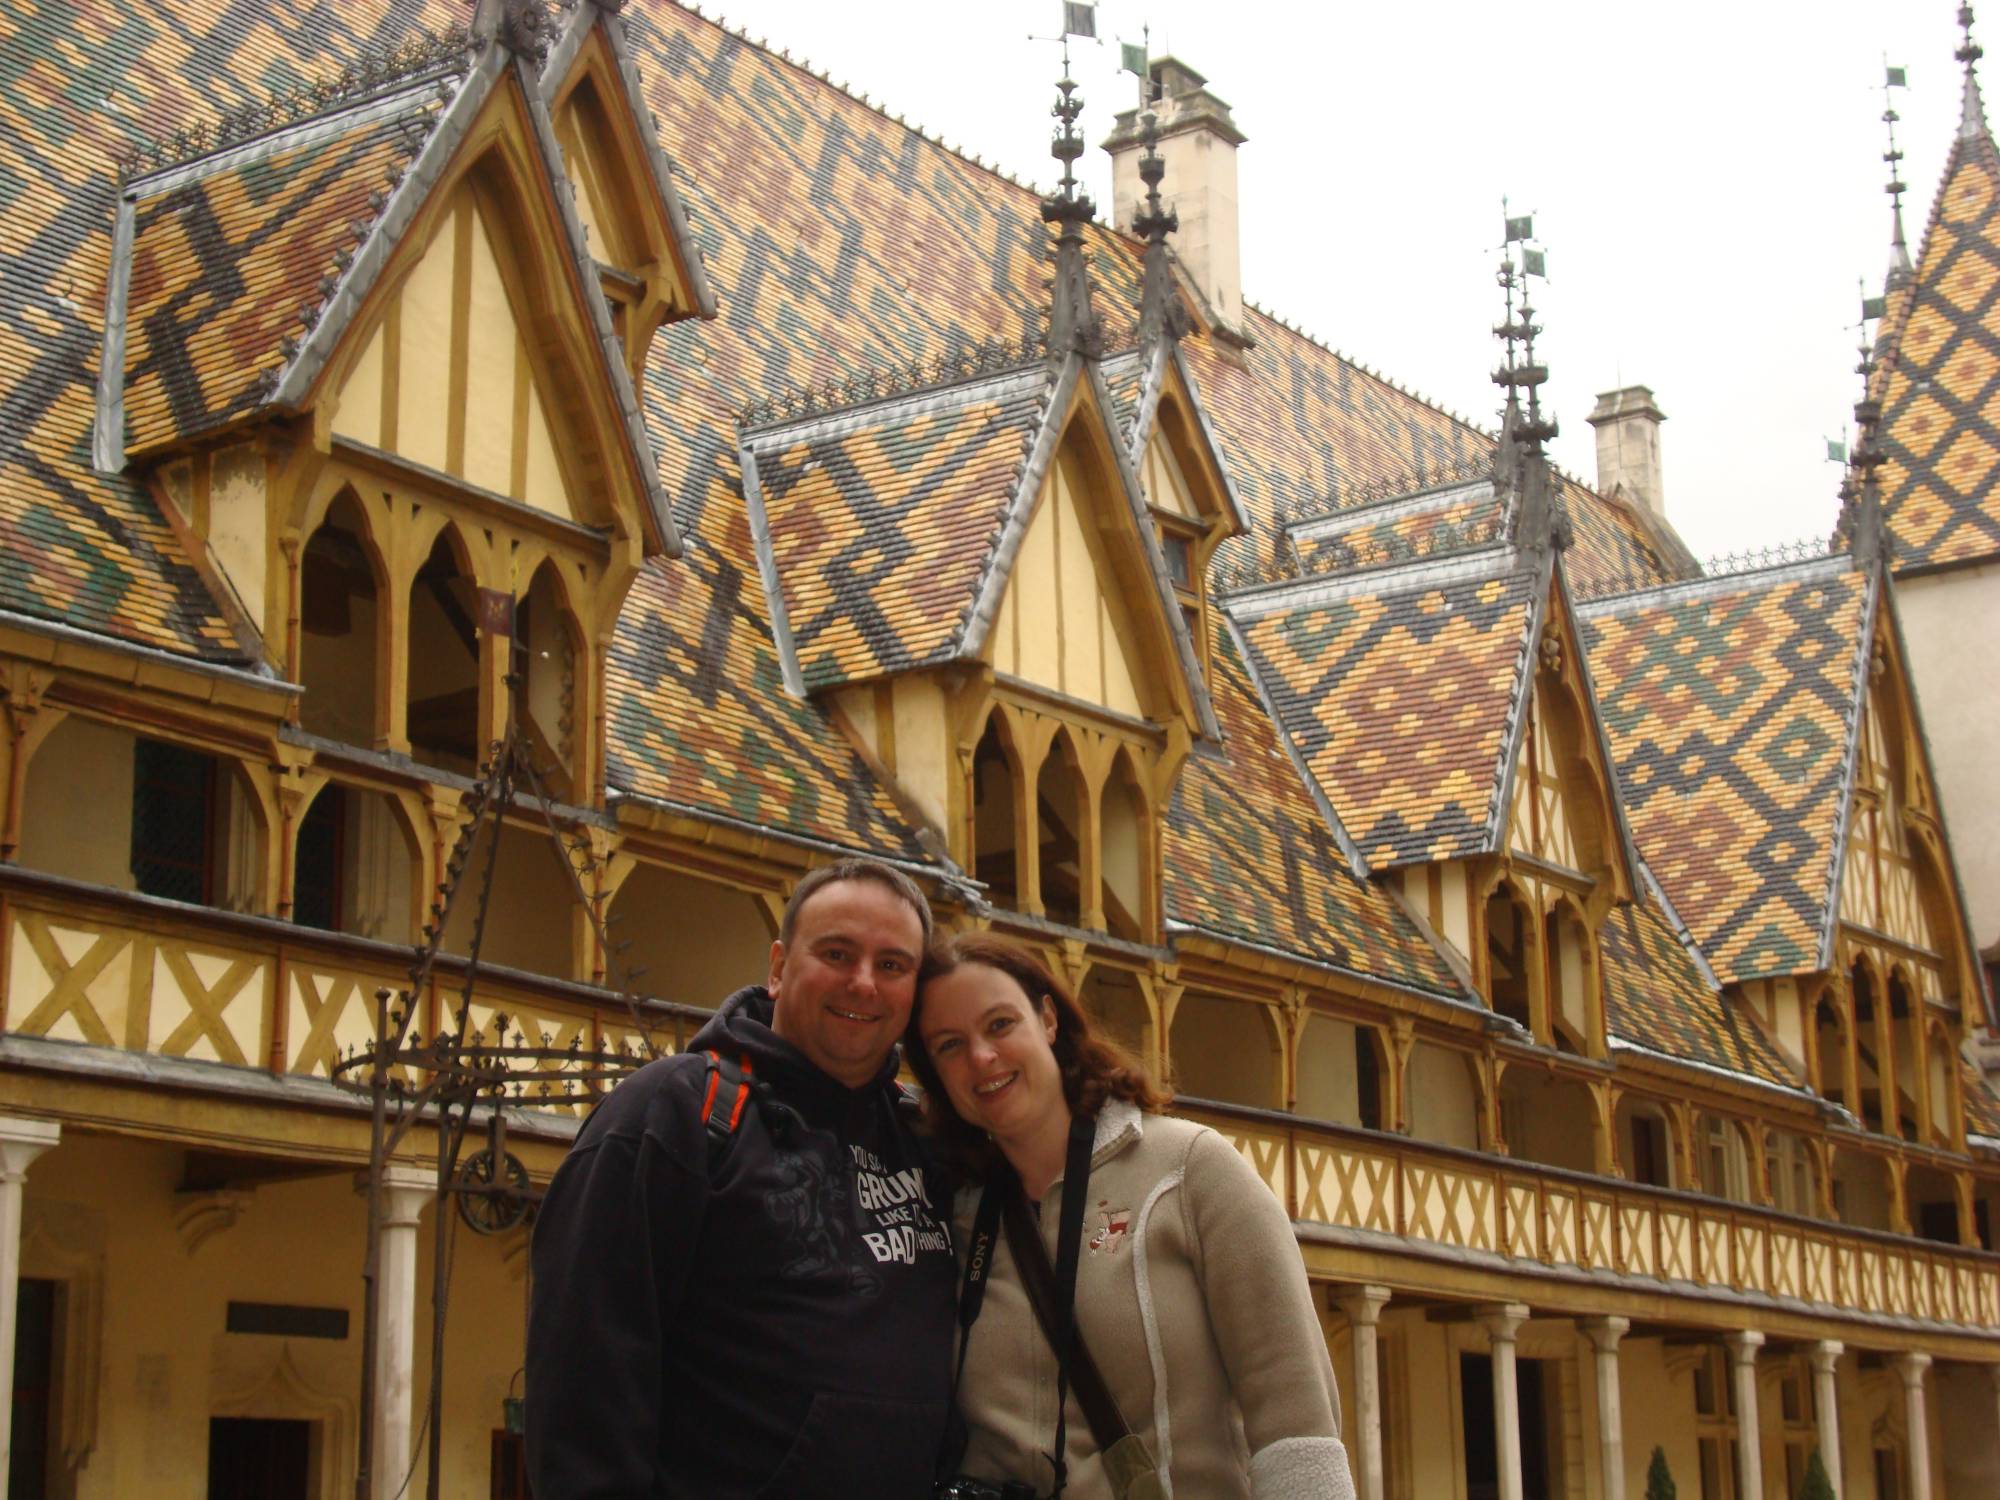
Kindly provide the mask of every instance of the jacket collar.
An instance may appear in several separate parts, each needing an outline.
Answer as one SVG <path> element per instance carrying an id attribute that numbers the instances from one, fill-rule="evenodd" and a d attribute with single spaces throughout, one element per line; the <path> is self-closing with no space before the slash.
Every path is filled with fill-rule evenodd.
<path id="1" fill-rule="evenodd" d="M 1093 1168 L 1140 1139 L 1143 1133 L 1142 1115 L 1137 1106 L 1126 1100 L 1113 1098 L 1106 1101 L 1097 1117 L 1092 1152 Z"/>

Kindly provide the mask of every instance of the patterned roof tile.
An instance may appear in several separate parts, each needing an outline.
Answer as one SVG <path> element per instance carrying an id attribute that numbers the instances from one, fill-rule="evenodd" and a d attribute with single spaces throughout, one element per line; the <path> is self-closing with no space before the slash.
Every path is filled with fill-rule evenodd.
<path id="1" fill-rule="evenodd" d="M 1642 855 L 1718 974 L 1727 981 L 1811 971 L 1819 966 L 1833 883 L 1849 753 L 1860 695 L 1860 657 L 1868 626 L 1866 578 L 1839 559 L 1603 601 L 1580 607 L 1591 668 L 1633 835 Z"/>
<path id="2" fill-rule="evenodd" d="M 1292 534 L 1305 570 L 1314 571 L 1323 558 L 1347 566 L 1363 566 L 1416 556 L 1439 556 L 1504 539 L 1507 508 L 1487 483 L 1470 488 L 1458 487 L 1418 501 L 1390 501 L 1336 511 L 1325 517 L 1293 524 Z"/>
<path id="3" fill-rule="evenodd" d="M 1251 663 L 1287 734 L 1371 866 L 1458 857 L 1485 851 L 1491 843 L 1508 733 L 1522 684 L 1537 601 L 1531 573 L 1440 580 L 1392 574 L 1369 590 L 1344 593 L 1325 603 L 1310 603 L 1316 591 L 1302 590 L 1303 603 L 1239 617 Z"/>

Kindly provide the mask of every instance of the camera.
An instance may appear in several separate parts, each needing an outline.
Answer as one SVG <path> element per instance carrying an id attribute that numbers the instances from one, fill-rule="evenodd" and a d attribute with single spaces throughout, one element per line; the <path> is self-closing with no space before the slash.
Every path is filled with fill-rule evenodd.
<path id="1" fill-rule="evenodd" d="M 998 1484 L 978 1479 L 961 1476 L 936 1484 L 932 1500 L 1038 1500 L 1033 1485 L 1022 1481 L 1008 1481 Z"/>

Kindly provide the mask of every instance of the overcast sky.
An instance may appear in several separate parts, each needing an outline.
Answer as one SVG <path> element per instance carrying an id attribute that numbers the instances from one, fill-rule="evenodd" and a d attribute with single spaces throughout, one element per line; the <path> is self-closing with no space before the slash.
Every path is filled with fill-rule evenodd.
<path id="1" fill-rule="evenodd" d="M 1249 138 L 1239 152 L 1244 292 L 1260 305 L 1445 407 L 1490 424 L 1499 304 L 1492 277 L 1503 196 L 1534 217 L 1552 277 L 1539 301 L 1560 463 L 1588 481 L 1595 476 L 1593 433 L 1584 421 L 1596 393 L 1626 382 L 1651 385 L 1669 419 L 1662 433 L 1667 511 L 1698 556 L 1826 532 L 1839 477 L 1823 446 L 1851 420 L 1858 277 L 1879 294 L 1890 242 L 1882 115 L 1884 61 L 1907 68 L 1910 87 L 1896 93 L 1910 251 L 1915 256 L 1960 114 L 1957 5 L 1946 0 L 1634 3 L 1630 0 L 1433 0 L 1425 5 L 1132 2 L 1097 7 L 1101 46 L 1074 47 L 1092 148 L 1135 98 L 1136 80 L 1117 72 L 1117 43 L 1151 22 L 1154 53 L 1171 52 L 1204 73 Z M 812 0 L 730 0 L 726 22 L 783 47 L 963 150 L 1044 185 L 1055 176 L 1048 149 L 1057 49 L 1027 36 L 1058 29 L 1059 0 L 853 7 Z M 1086 183 L 1108 213 L 1109 159 L 1093 148 Z"/>

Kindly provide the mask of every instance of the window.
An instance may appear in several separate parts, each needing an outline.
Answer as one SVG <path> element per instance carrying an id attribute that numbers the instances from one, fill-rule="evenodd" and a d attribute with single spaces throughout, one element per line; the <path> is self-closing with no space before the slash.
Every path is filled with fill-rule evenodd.
<path id="1" fill-rule="evenodd" d="M 1656 1115 L 1634 1112 L 1629 1119 L 1631 1151 L 1630 1160 L 1630 1179 L 1638 1183 L 1662 1187 L 1671 1187 L 1671 1179 L 1665 1122 Z"/>
<path id="2" fill-rule="evenodd" d="M 1192 544 L 1188 537 L 1169 531 L 1162 535 L 1162 544 L 1170 579 L 1178 590 L 1193 591 L 1193 579 Z"/>
<path id="3" fill-rule="evenodd" d="M 1795 1496 L 1800 1493 L 1807 1467 L 1818 1443 L 1810 1378 L 1804 1359 L 1794 1358 L 1781 1367 L 1778 1390 L 1786 1470 L 1785 1494 Z"/>
<path id="4" fill-rule="evenodd" d="M 1700 1483 L 1700 1500 L 1735 1500 L 1737 1428 L 1734 1392 L 1725 1351 L 1720 1348 L 1706 1349 L 1694 1372 L 1695 1419 Z"/>
<path id="5" fill-rule="evenodd" d="M 149 740 L 136 741 L 131 844 L 131 870 L 138 890 L 144 894 L 197 904 L 210 901 L 214 871 L 215 767 L 209 757 L 181 747 Z"/>
<path id="6" fill-rule="evenodd" d="M 209 1422 L 208 1500 L 289 1500 L 310 1494 L 313 1426 L 309 1421 L 236 1417 L 214 1417 Z"/>
<path id="7" fill-rule="evenodd" d="M 1375 1042 L 1369 1028 L 1357 1025 L 1354 1029 L 1355 1055 L 1355 1080 L 1359 1121 L 1364 1128 L 1375 1130 L 1382 1129 L 1380 1073 Z"/>

